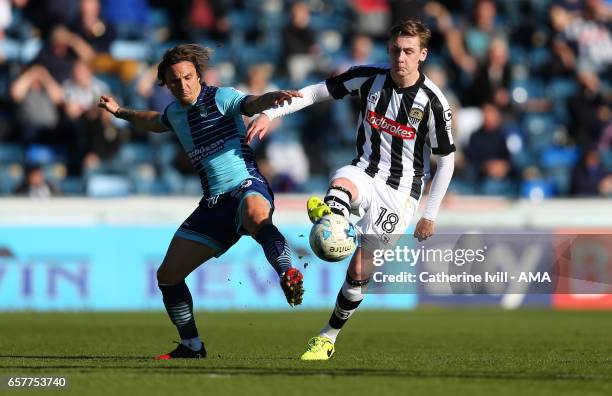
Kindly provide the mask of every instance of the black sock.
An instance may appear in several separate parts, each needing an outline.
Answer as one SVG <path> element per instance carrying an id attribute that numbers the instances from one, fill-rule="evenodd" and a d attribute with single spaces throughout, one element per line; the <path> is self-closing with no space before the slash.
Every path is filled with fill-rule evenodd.
<path id="1" fill-rule="evenodd" d="M 291 250 L 285 238 L 274 225 L 269 223 L 270 224 L 264 224 L 254 238 L 263 248 L 266 258 L 279 275 L 287 271 L 291 266 Z"/>
<path id="2" fill-rule="evenodd" d="M 184 280 L 175 285 L 158 285 L 163 295 L 163 301 L 168 314 L 173 324 L 177 327 L 181 340 L 198 337 L 198 334 L 193 313 L 193 304 L 192 297 Z"/>
<path id="3" fill-rule="evenodd" d="M 362 281 L 353 280 L 347 273 L 344 284 L 338 294 L 335 308 L 330 317 L 329 322 L 330 327 L 337 330 L 341 329 L 360 304 L 365 296 L 364 296 L 362 288 L 368 283 L 368 280 Z"/>
<path id="4" fill-rule="evenodd" d="M 324 201 L 328 206 L 333 213 L 341 215 L 348 219 L 349 219 L 350 215 L 350 209 L 351 195 L 349 191 L 345 188 L 336 186 L 331 186 L 327 192 L 326 196 L 324 197 Z"/>

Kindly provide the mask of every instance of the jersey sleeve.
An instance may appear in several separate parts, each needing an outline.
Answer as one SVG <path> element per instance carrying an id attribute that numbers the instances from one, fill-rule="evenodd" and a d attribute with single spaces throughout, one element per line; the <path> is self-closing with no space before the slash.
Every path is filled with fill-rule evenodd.
<path id="1" fill-rule="evenodd" d="M 250 95 L 248 95 L 234 88 L 230 87 L 222 87 L 218 88 L 215 94 L 215 103 L 221 114 L 228 116 L 240 115 L 244 113 L 243 104 L 244 100 Z"/>
<path id="2" fill-rule="evenodd" d="M 369 66 L 358 66 L 352 67 L 347 71 L 338 75 L 325 80 L 328 90 L 334 99 L 340 99 L 349 94 L 352 95 L 357 95 L 360 87 L 369 79 L 375 75 L 384 73 L 388 70 L 380 66 L 371 65 Z"/>
<path id="3" fill-rule="evenodd" d="M 174 131 L 174 130 L 169 120 L 168 115 L 168 110 L 172 104 L 172 103 L 167 106 L 166 107 L 162 113 L 160 114 L 159 121 L 170 130 Z"/>
<path id="4" fill-rule="evenodd" d="M 452 111 L 446 99 L 437 95 L 430 96 L 430 115 L 428 125 L 428 132 L 432 150 L 432 153 L 438 155 L 445 155 L 450 153 L 456 151 L 452 135 Z"/>

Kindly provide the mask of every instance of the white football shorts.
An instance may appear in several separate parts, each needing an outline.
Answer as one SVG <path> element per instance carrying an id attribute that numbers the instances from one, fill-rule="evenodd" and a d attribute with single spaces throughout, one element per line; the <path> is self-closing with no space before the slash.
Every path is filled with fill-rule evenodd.
<path id="1" fill-rule="evenodd" d="M 360 218 L 354 225 L 361 236 L 376 235 L 378 240 L 386 245 L 395 245 L 400 236 L 405 234 L 410 222 L 420 203 L 408 193 L 395 190 L 380 180 L 370 177 L 361 169 L 352 165 L 347 165 L 337 170 L 330 179 L 344 178 L 348 179 L 357 187 L 358 195 L 351 204 L 351 212 Z"/>

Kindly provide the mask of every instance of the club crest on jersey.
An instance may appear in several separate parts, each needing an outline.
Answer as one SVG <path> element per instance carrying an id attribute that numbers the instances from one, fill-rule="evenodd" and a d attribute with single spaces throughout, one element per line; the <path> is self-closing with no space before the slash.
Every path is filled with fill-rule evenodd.
<path id="1" fill-rule="evenodd" d="M 375 92 L 368 95 L 368 99 L 367 99 L 369 103 L 374 105 L 377 103 L 379 96 L 379 92 Z"/>
<path id="2" fill-rule="evenodd" d="M 415 125 L 417 124 L 423 119 L 424 113 L 422 109 L 415 107 L 413 107 L 409 112 L 408 118 L 410 123 Z"/>
<path id="3" fill-rule="evenodd" d="M 402 124 L 378 114 L 370 110 L 367 117 L 367 122 L 371 125 L 372 129 L 375 129 L 380 131 L 405 140 L 411 140 L 415 138 L 416 134 L 416 129 L 410 126 Z"/>
<path id="4" fill-rule="evenodd" d="M 452 113 L 451 109 L 446 109 L 443 114 L 444 116 L 444 120 L 448 122 L 451 121 L 452 117 Z"/>
<path id="5" fill-rule="evenodd" d="M 208 114 L 207 107 L 204 105 L 200 105 L 199 107 L 198 105 L 198 110 L 201 117 L 206 117 Z"/>

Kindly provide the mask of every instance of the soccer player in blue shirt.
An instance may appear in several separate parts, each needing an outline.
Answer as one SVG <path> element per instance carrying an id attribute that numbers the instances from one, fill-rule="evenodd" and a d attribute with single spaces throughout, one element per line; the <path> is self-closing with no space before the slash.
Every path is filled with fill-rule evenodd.
<path id="1" fill-rule="evenodd" d="M 197 208 L 176 231 L 163 261 L 157 272 L 158 283 L 168 315 L 178 330 L 182 342 L 172 352 L 156 357 L 162 359 L 206 357 L 206 349 L 198 334 L 193 313 L 193 301 L 185 280 L 188 274 L 212 257 L 218 257 L 238 241 L 241 235 L 251 235 L 262 247 L 266 257 L 279 275 L 281 286 L 290 305 L 301 304 L 303 291 L 302 274 L 291 266 L 290 248 L 285 238 L 272 223 L 273 194 L 267 182 L 258 171 L 252 151 L 245 139 L 245 129 L 241 115 L 253 115 L 302 95 L 295 91 L 276 91 L 257 96 L 245 94 L 233 88 L 208 86 L 202 82 L 202 76 L 208 65 L 211 50 L 196 44 L 182 44 L 168 50 L 158 67 L 158 79 L 161 86 L 166 85 L 176 99 L 161 113 L 154 111 L 139 111 L 120 107 L 112 97 L 101 96 L 98 105 L 115 116 L 133 123 L 137 127 L 155 132 L 174 131 L 200 176 L 204 195 Z"/>

